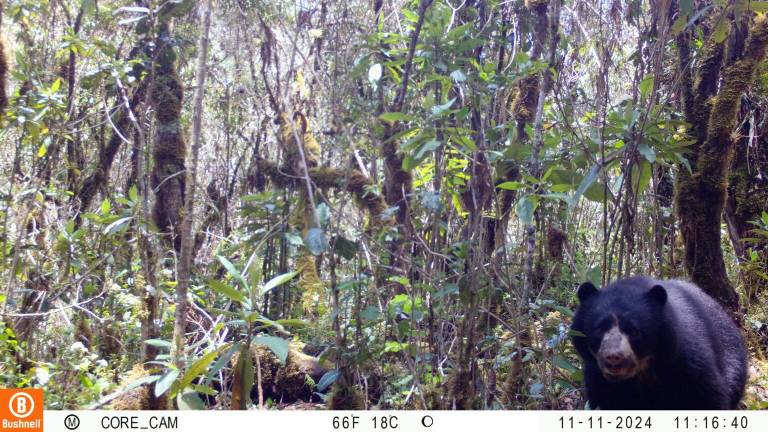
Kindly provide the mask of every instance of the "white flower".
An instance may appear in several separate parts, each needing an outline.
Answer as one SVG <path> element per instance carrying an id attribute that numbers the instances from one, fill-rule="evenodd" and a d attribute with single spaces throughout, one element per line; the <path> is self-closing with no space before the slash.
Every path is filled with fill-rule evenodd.
<path id="1" fill-rule="evenodd" d="M 70 351 L 74 353 L 86 353 L 88 352 L 88 348 L 84 346 L 83 342 L 77 341 L 72 344 L 69 348 Z"/>

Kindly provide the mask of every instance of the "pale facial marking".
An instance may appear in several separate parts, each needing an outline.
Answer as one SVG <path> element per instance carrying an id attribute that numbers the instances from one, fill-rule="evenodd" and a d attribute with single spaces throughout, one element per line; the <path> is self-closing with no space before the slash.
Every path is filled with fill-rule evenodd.
<path id="1" fill-rule="evenodd" d="M 641 369 L 637 358 L 630 344 L 629 338 L 620 329 L 616 321 L 609 331 L 605 333 L 596 356 L 600 368 L 605 378 L 610 381 L 619 381 L 628 379 L 634 377 Z"/>

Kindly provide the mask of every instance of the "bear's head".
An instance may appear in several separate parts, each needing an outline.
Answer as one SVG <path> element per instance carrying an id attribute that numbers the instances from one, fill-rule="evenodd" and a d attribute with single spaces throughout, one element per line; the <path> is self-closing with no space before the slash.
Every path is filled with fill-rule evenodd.
<path id="1" fill-rule="evenodd" d="M 624 381 L 638 376 L 647 370 L 649 363 L 666 336 L 662 318 L 667 301 L 667 292 L 663 286 L 655 284 L 651 287 L 621 286 L 614 285 L 600 291 L 590 281 L 579 286 L 578 293 L 580 305 L 574 317 L 572 329 L 584 334 L 572 337 L 574 344 L 585 361 L 591 361 L 596 363 L 605 379 L 612 382 Z"/>

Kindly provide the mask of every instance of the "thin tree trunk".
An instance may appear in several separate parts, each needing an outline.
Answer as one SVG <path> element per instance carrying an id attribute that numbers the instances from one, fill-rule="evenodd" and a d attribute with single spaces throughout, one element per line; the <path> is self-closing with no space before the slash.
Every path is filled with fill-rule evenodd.
<path id="1" fill-rule="evenodd" d="M 203 32 L 200 39 L 198 54 L 198 66 L 194 99 L 192 143 L 186 175 L 186 184 L 188 188 L 184 203 L 184 214 L 181 224 L 181 248 L 178 266 L 178 281 L 176 293 L 176 305 L 172 351 L 171 356 L 173 363 L 181 370 L 184 366 L 184 356 L 186 321 L 186 312 L 188 308 L 187 294 L 191 276 L 191 265 L 194 243 L 194 236 L 192 230 L 192 225 L 194 218 L 194 205 L 197 177 L 198 159 L 200 146 L 203 111 L 204 88 L 207 70 L 207 57 L 209 42 L 209 33 L 211 21 L 211 0 L 207 0 L 204 13 L 203 24 Z"/>

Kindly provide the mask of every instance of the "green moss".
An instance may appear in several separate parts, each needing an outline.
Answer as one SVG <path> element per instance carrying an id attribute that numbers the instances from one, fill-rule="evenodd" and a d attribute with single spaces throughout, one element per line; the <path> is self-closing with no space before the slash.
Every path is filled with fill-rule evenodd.
<path id="1" fill-rule="evenodd" d="M 354 386 L 342 377 L 334 384 L 328 396 L 327 407 L 330 410 L 365 410 L 365 399 L 363 394 Z"/>
<path id="2" fill-rule="evenodd" d="M 151 403 L 150 385 L 146 384 L 130 390 L 122 394 L 109 403 L 106 409 L 119 410 L 146 410 L 151 409 L 150 403 Z M 127 386 L 141 378 L 148 377 L 151 373 L 140 364 L 136 364 L 123 382 L 121 387 L 124 391 Z"/>
<path id="3" fill-rule="evenodd" d="M 539 81 L 537 75 L 531 75 L 519 80 L 517 86 L 517 90 L 511 104 L 510 108 L 516 120 L 522 122 L 529 123 L 533 121 L 538 97 Z"/>
<path id="4" fill-rule="evenodd" d="M 295 266 L 300 275 L 298 285 L 300 291 L 303 311 L 306 316 L 317 317 L 324 315 L 326 311 L 322 301 L 323 296 L 325 289 L 325 285 L 320 278 L 317 269 L 316 263 L 314 258 L 306 249 L 303 254 L 298 257 L 296 261 Z"/>
<path id="5" fill-rule="evenodd" d="M 186 147 L 181 126 L 181 115 L 183 100 L 183 87 L 174 65 L 176 57 L 172 47 L 160 42 L 156 63 L 156 72 L 151 91 L 151 97 L 156 119 L 153 153 L 152 185 L 156 190 L 156 202 L 153 209 L 154 221 L 160 231 L 172 234 L 168 239 L 172 241 L 174 248 L 179 252 L 181 243 L 179 233 L 185 190 L 185 176 L 182 174 L 185 168 Z M 167 36 L 167 29 L 164 25 L 160 34 Z"/>

